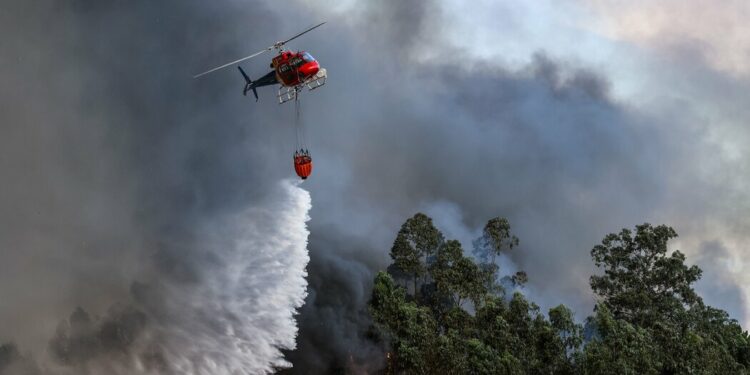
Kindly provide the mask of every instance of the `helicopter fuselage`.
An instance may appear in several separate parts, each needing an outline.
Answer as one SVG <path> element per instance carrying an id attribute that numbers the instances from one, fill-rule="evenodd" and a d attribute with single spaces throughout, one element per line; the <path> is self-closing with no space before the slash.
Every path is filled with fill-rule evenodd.
<path id="1" fill-rule="evenodd" d="M 278 83 L 284 86 L 293 87 L 300 85 L 304 83 L 317 74 L 320 69 L 319 63 L 309 53 L 302 51 L 295 52 L 289 51 L 281 51 L 281 53 L 272 59 L 271 66 L 274 69 Z"/>

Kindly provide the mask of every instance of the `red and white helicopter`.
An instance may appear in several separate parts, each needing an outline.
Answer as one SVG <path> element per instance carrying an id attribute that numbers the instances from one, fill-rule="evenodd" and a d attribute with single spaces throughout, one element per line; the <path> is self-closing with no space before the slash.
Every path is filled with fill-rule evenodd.
<path id="1" fill-rule="evenodd" d="M 327 76 L 326 69 L 320 67 L 319 63 L 308 53 L 304 51 L 293 52 L 282 48 L 286 43 L 326 23 L 322 22 L 286 40 L 277 42 L 263 50 L 196 75 L 192 78 L 197 78 L 252 58 L 274 49 L 278 50 L 277 55 L 272 59 L 270 67 L 274 70 L 255 81 L 251 80 L 242 68 L 238 66 L 239 70 L 246 82 L 243 91 L 243 95 L 252 90 L 257 102 L 258 98 L 256 88 L 278 84 L 280 85 L 277 96 L 280 104 L 297 98 L 297 94 L 305 86 L 312 90 L 325 84 Z"/>
<path id="2" fill-rule="evenodd" d="M 320 67 L 319 63 L 308 53 L 303 51 L 292 52 L 282 48 L 285 44 L 312 30 L 326 23 L 322 22 L 286 40 L 277 42 L 272 46 L 253 54 L 217 67 L 196 75 L 192 78 L 197 78 L 252 58 L 271 50 L 276 49 L 278 54 L 272 60 L 270 66 L 273 70 L 255 81 L 251 80 L 240 66 L 237 67 L 245 80 L 243 95 L 251 90 L 258 101 L 257 87 L 279 84 L 277 97 L 280 105 L 291 100 L 295 100 L 296 119 L 295 125 L 297 136 L 297 146 L 293 156 L 295 172 L 303 180 L 310 176 L 312 169 L 312 160 L 305 143 L 305 130 L 300 120 L 299 92 L 306 86 L 309 90 L 313 90 L 325 84 L 327 76 L 326 69 Z"/>

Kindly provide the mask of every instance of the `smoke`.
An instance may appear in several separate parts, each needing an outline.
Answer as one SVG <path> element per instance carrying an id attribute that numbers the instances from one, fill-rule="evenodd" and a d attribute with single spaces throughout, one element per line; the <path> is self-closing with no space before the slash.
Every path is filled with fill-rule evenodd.
<path id="1" fill-rule="evenodd" d="M 308 232 L 305 224 L 311 204 L 310 195 L 287 179 L 279 187 L 281 191 L 277 197 L 270 197 L 261 204 L 227 219 L 223 219 L 207 228 L 209 240 L 208 248 L 217 248 L 216 266 L 204 270 L 204 279 L 198 287 L 187 286 L 185 293 L 167 294 L 184 297 L 171 303 L 173 311 L 168 311 L 164 316 L 170 328 L 174 316 L 180 316 L 179 311 L 188 312 L 190 320 L 200 322 L 207 316 L 209 320 L 197 327 L 193 324 L 179 324 L 169 333 L 180 332 L 169 339 L 176 344 L 175 354 L 183 360 L 168 357 L 167 361 L 175 366 L 180 373 L 212 374 L 259 373 L 270 372 L 275 367 L 282 368 L 290 365 L 282 356 L 280 349 L 294 349 L 297 329 L 294 313 L 303 303 L 306 292 L 305 268 L 309 259 L 306 248 Z M 194 359 L 207 356 L 204 361 L 197 363 Z"/>
<path id="2" fill-rule="evenodd" d="M 217 218 L 200 229 L 194 244 L 203 251 L 205 265 L 199 270 L 191 270 L 191 279 L 174 282 L 161 278 L 136 282 L 131 288 L 132 300 L 128 305 L 118 304 L 111 306 L 103 317 L 96 318 L 80 307 L 61 323 L 49 344 L 47 355 L 39 352 L 36 357 L 22 359 L 13 345 L 4 346 L 0 354 L 0 371 L 6 366 L 9 374 L 24 374 L 28 367 L 20 367 L 26 362 L 33 361 L 39 373 L 80 374 L 167 374 L 251 374 L 268 373 L 292 365 L 284 359 L 281 350 L 294 349 L 297 332 L 295 312 L 302 305 L 306 292 L 307 238 L 309 233 L 306 227 L 311 202 L 309 193 L 298 187 L 296 182 L 285 180 L 279 184 L 279 193 L 268 196 L 264 202 L 238 213 Z"/>
<path id="3" fill-rule="evenodd" d="M 300 317 L 300 349 L 290 354 L 294 373 L 328 373 L 354 359 L 365 362 L 371 357 L 366 334 L 369 322 L 361 317 L 367 304 L 360 291 L 370 289 L 373 272 L 389 265 L 388 251 L 402 221 L 419 211 L 427 211 L 448 235 L 465 241 L 492 216 L 507 217 L 522 244 L 503 259 L 508 272 L 515 267 L 528 273 L 529 281 L 524 291 L 545 310 L 564 302 L 582 319 L 591 313 L 594 301 L 587 279 L 596 271 L 589 250 L 607 234 L 645 221 L 673 225 L 683 238 L 706 235 L 698 229 L 708 216 L 732 224 L 726 210 L 707 207 L 707 201 L 737 202 L 712 187 L 713 183 L 695 173 L 696 164 L 711 169 L 727 165 L 701 131 L 700 118 L 679 105 L 652 97 L 658 92 L 642 91 L 639 96 L 653 102 L 647 110 L 616 96 L 622 82 L 599 65 L 548 53 L 543 45 L 525 45 L 526 39 L 512 42 L 528 51 L 521 64 L 507 64 L 505 58 L 476 59 L 476 50 L 490 50 L 502 56 L 509 36 L 533 34 L 541 22 L 559 13 L 534 14 L 532 4 L 526 9 L 534 19 L 510 19 L 499 32 L 487 35 L 467 35 L 453 27 L 455 18 L 480 19 L 490 1 L 467 10 L 462 2 L 454 7 L 465 13 L 442 13 L 441 2 L 404 2 L 356 4 L 332 19 L 327 26 L 336 39 L 306 45 L 330 71 L 330 83 L 308 100 L 334 110 L 318 114 L 312 134 L 318 169 L 308 188 L 316 199 L 311 226 L 311 293 Z M 729 291 L 711 302 L 740 313 L 735 307 L 736 281 L 716 278 Z M 572 54 L 596 60 L 600 51 L 576 49 Z M 706 250 L 688 243 L 678 249 L 693 254 Z M 475 26 L 492 28 L 500 15 L 487 13 L 490 24 Z M 688 260 L 701 266 L 706 258 L 689 256 Z M 726 265 L 705 263 L 712 273 Z M 311 11 L 318 11 L 320 2 L 308 1 Z M 562 45 L 554 51 L 569 50 L 573 45 Z M 454 34 L 450 42 L 441 39 L 441 35 Z M 570 24 L 570 19 L 555 19 L 556 23 Z M 577 40 L 569 35 L 551 40 Z M 636 72 L 650 75 L 665 73 L 657 71 Z M 680 86 L 674 85 L 661 88 L 669 92 Z M 515 9 L 516 4 L 499 5 Z"/>
<path id="4" fill-rule="evenodd" d="M 280 108 L 250 111 L 232 75 L 196 82 L 190 75 L 224 57 L 247 52 L 239 43 L 252 42 L 264 46 L 273 37 L 263 32 L 276 17 L 261 5 L 227 4 L 218 9 L 201 1 L 143 2 L 80 1 L 48 2 L 9 1 L 0 6 L 0 32 L 15 36 L 0 43 L 0 102 L 4 134 L 0 139 L 0 344 L 0 372 L 12 374 L 263 373 L 288 365 L 280 351 L 295 348 L 295 314 L 306 294 L 307 222 L 311 199 L 307 192 L 289 182 L 276 183 L 292 173 L 290 156 L 281 143 L 291 134 Z"/>
<path id="5" fill-rule="evenodd" d="M 297 330 L 294 311 L 302 305 L 306 292 L 305 268 L 309 259 L 306 248 L 308 232 L 305 224 L 311 204 L 310 195 L 295 184 L 286 179 L 279 186 L 279 193 L 266 198 L 263 203 L 247 208 L 242 212 L 221 218 L 201 229 L 206 238 L 198 242 L 200 247 L 210 250 L 211 261 L 201 269 L 200 282 L 174 286 L 161 286 L 173 289 L 150 296 L 151 291 L 147 289 L 138 293 L 138 297 L 156 317 L 160 337 L 157 343 L 163 348 L 164 360 L 170 370 L 176 373 L 207 374 L 247 374 L 268 373 L 276 369 L 290 366 L 279 349 L 294 349 Z"/>
<path id="6" fill-rule="evenodd" d="M 349 236 L 323 237 L 313 232 L 310 239 L 311 245 L 315 243 L 317 247 L 311 247 L 311 256 L 309 282 L 309 294 L 299 314 L 300 333 L 298 341 L 298 349 L 287 353 L 288 358 L 295 366 L 280 373 L 373 373 L 381 367 L 384 354 L 380 345 L 372 340 L 373 336 L 369 328 L 371 323 L 366 306 L 370 296 L 370 281 L 374 275 L 374 269 L 357 259 L 338 256 L 334 251 L 345 248 L 367 251 L 357 239 Z"/>
<path id="7" fill-rule="evenodd" d="M 0 339 L 0 371 L 33 372 L 28 369 L 92 374 L 183 371 L 219 372 L 242 365 L 260 372 L 285 363 L 277 348 L 291 348 L 291 316 L 301 297 L 300 259 L 266 249 L 299 249 L 281 240 L 304 235 L 299 227 L 281 228 L 279 219 L 295 213 L 304 193 L 276 182 L 290 175 L 294 139 L 289 108 L 273 104 L 273 89 L 259 90 L 259 104 L 241 96 L 242 79 L 232 68 L 194 82 L 195 73 L 245 55 L 321 20 L 329 23 L 288 46 L 310 51 L 330 73 L 326 86 L 303 98 L 303 114 L 316 169 L 305 185 L 315 203 L 309 213 L 309 285 L 305 305 L 300 308 L 298 350 L 284 350 L 293 374 L 376 369 L 383 355 L 371 341 L 366 306 L 374 273 L 389 264 L 388 250 L 402 221 L 422 209 L 433 215 L 448 235 L 465 241 L 492 216 L 506 216 L 522 243 L 507 258 L 507 267 L 527 270 L 534 299 L 544 308 L 564 302 L 584 317 L 593 305 L 587 278 L 593 271 L 588 251 L 607 233 L 645 221 L 674 223 L 682 239 L 700 227 L 722 240 L 722 226 L 732 233 L 746 232 L 746 225 L 723 225 L 742 220 L 743 186 L 732 173 L 694 176 L 693 167 L 712 172 L 726 165 L 698 125 L 704 118 L 678 102 L 644 112 L 613 96 L 619 84 L 594 66 L 554 55 L 520 37 L 537 30 L 522 15 L 533 15 L 533 5 L 504 15 L 503 31 L 520 38 L 512 44 L 527 51 L 522 63 L 508 66 L 504 59 L 474 59 L 476 50 L 508 45 L 494 34 L 469 38 L 451 25 L 455 17 L 472 17 L 486 8 L 457 6 L 466 13 L 445 13 L 440 2 L 344 3 L 332 8 L 318 1 L 279 2 L 131 1 L 8 1 L 0 7 L 0 32 L 11 36 L 0 41 L 0 111 L 3 123 L 0 151 Z M 743 97 L 746 87 L 701 74 L 707 93 L 726 92 L 726 99 Z M 741 294 L 729 279 L 716 278 L 718 308 Z M 267 60 L 259 59 L 243 65 L 252 77 L 267 73 Z M 642 93 L 648 101 L 690 80 L 681 77 L 658 91 Z M 728 252 L 720 259 L 736 260 L 741 241 L 720 241 Z M 726 270 L 725 262 L 695 257 L 717 275 Z M 252 262 L 243 280 L 234 273 L 243 261 Z M 708 251 L 716 247 L 689 244 L 680 250 Z M 241 239 L 260 248 L 239 252 Z"/>

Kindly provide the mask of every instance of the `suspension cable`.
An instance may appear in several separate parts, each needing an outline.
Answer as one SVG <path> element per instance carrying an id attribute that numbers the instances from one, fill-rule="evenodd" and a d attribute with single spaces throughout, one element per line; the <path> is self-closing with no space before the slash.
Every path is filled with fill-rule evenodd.
<path id="1" fill-rule="evenodd" d="M 302 122 L 301 113 L 301 104 L 299 98 L 299 89 L 295 87 L 295 129 L 297 141 L 297 149 L 300 150 L 305 149 L 307 146 L 305 130 L 304 125 Z"/>

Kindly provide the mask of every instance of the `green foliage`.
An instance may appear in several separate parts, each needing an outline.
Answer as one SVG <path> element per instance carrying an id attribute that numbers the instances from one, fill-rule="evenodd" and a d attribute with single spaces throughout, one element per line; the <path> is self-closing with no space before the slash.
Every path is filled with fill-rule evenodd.
<path id="1" fill-rule="evenodd" d="M 604 269 L 604 276 L 591 276 L 591 287 L 616 318 L 625 320 L 636 325 L 646 327 L 669 320 L 674 321 L 685 308 L 697 304 L 700 300 L 691 285 L 701 277 L 701 270 L 696 266 L 688 267 L 684 264 L 685 256 L 678 251 L 667 256 L 667 241 L 678 236 L 672 228 L 663 225 L 654 227 L 648 224 L 636 226 L 635 236 L 629 229 L 624 229 L 618 234 L 611 234 L 605 237 L 601 245 L 597 245 L 591 252 L 595 264 Z"/>
<path id="2" fill-rule="evenodd" d="M 495 281 L 496 268 L 489 268 L 487 263 L 479 265 L 465 255 L 460 243 L 454 240 L 445 241 L 442 234 L 433 226 L 430 218 L 421 213 L 405 221 L 390 252 L 395 264 L 388 269 L 391 275 L 381 272 L 376 276 L 370 308 L 375 323 L 390 344 L 391 356 L 391 370 L 411 374 L 560 374 L 571 373 L 573 365 L 567 353 L 569 345 L 579 346 L 581 327 L 574 324 L 571 311 L 563 307 L 556 308 L 559 326 L 555 326 L 540 313 L 538 306 L 527 301 L 521 294 L 517 294 L 507 303 L 493 294 L 501 288 Z M 494 263 L 494 256 L 518 244 L 518 239 L 511 235 L 507 219 L 496 218 L 489 221 L 482 236 L 475 243 L 483 243 L 488 250 L 484 261 Z M 404 288 L 397 285 L 391 276 L 399 277 L 404 274 L 410 275 L 414 281 L 414 288 Z M 523 271 L 513 276 L 514 282 L 525 284 L 527 277 Z M 416 287 L 421 279 L 421 288 Z"/>
<path id="3" fill-rule="evenodd" d="M 459 242 L 455 240 L 451 240 L 444 243 L 437 252 L 436 261 L 429 266 L 430 274 L 435 283 L 438 296 L 444 296 L 450 299 L 452 303 L 452 307 L 461 307 L 464 300 L 469 299 L 476 305 L 480 304 L 483 298 L 486 294 L 485 284 L 479 267 L 470 259 L 463 255 L 463 251 Z"/>
<path id="4" fill-rule="evenodd" d="M 519 245 L 519 239 L 511 233 L 510 224 L 506 218 L 496 217 L 489 220 L 485 226 L 480 237 L 473 241 L 473 251 L 474 255 L 479 261 L 479 267 L 483 274 L 485 287 L 489 292 L 498 295 L 502 295 L 505 291 L 500 285 L 496 283 L 496 279 L 499 269 L 495 259 L 504 251 L 510 250 Z M 514 285 L 522 286 L 528 281 L 525 272 L 521 271 L 511 277 L 507 277 L 507 281 Z"/>
<path id="5" fill-rule="evenodd" d="M 662 367 L 658 353 L 662 350 L 654 341 L 649 331 L 631 324 L 623 320 L 616 320 L 605 305 L 599 305 L 595 316 L 592 320 L 600 337 L 588 343 L 578 362 L 580 367 L 580 373 L 593 375 L 598 374 L 604 375 L 629 374 L 659 374 Z"/>
<path id="6" fill-rule="evenodd" d="M 574 314 L 570 309 L 563 305 L 559 305 L 549 310 L 549 317 L 552 327 L 561 338 L 564 346 L 565 346 L 567 353 L 574 353 L 579 349 L 583 342 L 583 330 L 581 326 L 574 321 Z"/>
<path id="7" fill-rule="evenodd" d="M 414 297 L 418 298 L 419 294 L 418 289 L 418 279 L 426 277 L 427 271 L 427 265 L 430 259 L 441 245 L 444 241 L 442 233 L 434 227 L 431 218 L 421 213 L 417 213 L 403 224 L 397 235 L 391 250 L 390 255 L 394 262 L 394 266 L 403 273 L 413 277 Z"/>
<path id="8" fill-rule="evenodd" d="M 428 309 L 407 301 L 404 289 L 396 286 L 391 277 L 383 272 L 379 272 L 376 276 L 370 307 L 371 314 L 375 323 L 389 333 L 394 350 L 398 355 L 398 369 L 405 370 L 415 374 L 430 374 L 437 359 L 437 326 Z"/>
<path id="9" fill-rule="evenodd" d="M 511 249 L 519 244 L 519 241 L 517 237 L 511 234 L 510 225 L 507 219 L 499 217 L 490 219 L 484 227 L 482 239 L 491 251 L 490 253 L 499 254 L 506 249 Z"/>
<path id="10" fill-rule="evenodd" d="M 667 242 L 678 235 L 673 229 L 663 225 L 654 227 L 648 224 L 637 225 L 635 234 L 625 228 L 618 234 L 610 234 L 590 252 L 596 265 L 604 269 L 604 275 L 591 277 L 591 286 L 600 299 L 594 323 L 601 338 L 587 344 L 580 363 L 587 373 L 607 373 L 604 368 L 609 368 L 609 373 L 710 374 L 746 374 L 750 366 L 748 359 L 748 336 L 735 320 L 730 319 L 724 311 L 704 305 L 692 286 L 701 276 L 701 270 L 696 266 L 685 266 L 685 256 L 678 251 L 668 254 Z M 625 372 L 611 370 L 616 368 L 626 369 Z"/>
<path id="11" fill-rule="evenodd" d="M 518 245 L 518 239 L 512 235 L 508 221 L 497 217 L 488 222 L 480 238 L 473 242 L 479 265 L 466 255 L 457 240 L 445 240 L 426 215 L 418 214 L 404 222 L 391 250 L 393 265 L 376 276 L 369 309 L 376 326 L 390 348 L 388 373 L 422 374 L 748 374 L 750 367 L 750 336 L 724 311 L 705 305 L 692 286 L 701 276 L 701 269 L 685 264 L 685 257 L 680 251 L 668 252 L 668 241 L 678 236 L 674 230 L 666 226 L 638 225 L 634 232 L 627 229 L 608 235 L 591 252 L 594 262 L 603 272 L 590 278 L 591 286 L 598 299 L 594 315 L 587 319 L 586 340 L 583 327 L 575 321 L 573 312 L 562 304 L 550 309 L 546 318 L 538 306 L 517 292 L 507 299 L 497 282 L 495 256 Z M 522 286 L 528 281 L 526 273 L 521 271 L 503 281 Z M 391 276 L 401 279 L 405 276 L 413 280 L 413 289 L 399 286 Z"/>

